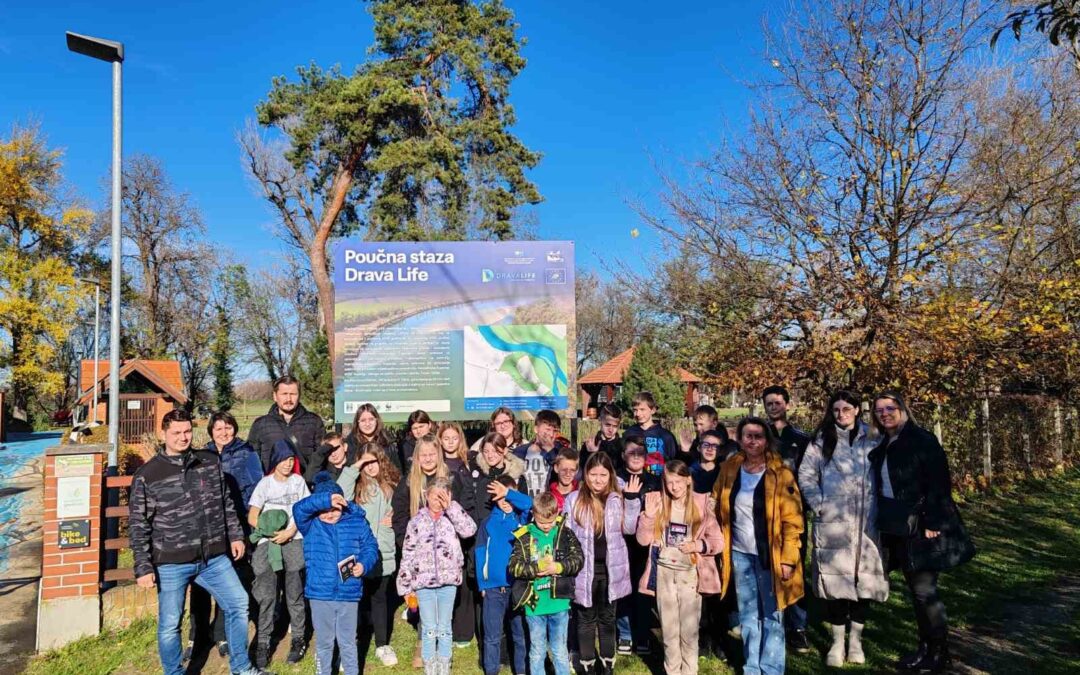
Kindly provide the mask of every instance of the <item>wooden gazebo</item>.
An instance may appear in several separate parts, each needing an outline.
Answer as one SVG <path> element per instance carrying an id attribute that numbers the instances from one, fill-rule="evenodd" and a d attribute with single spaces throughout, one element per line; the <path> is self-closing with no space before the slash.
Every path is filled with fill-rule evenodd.
<path id="1" fill-rule="evenodd" d="M 588 417 L 592 416 L 598 406 L 615 400 L 621 388 L 623 378 L 633 358 L 634 347 L 632 347 L 577 379 L 577 383 L 583 416 Z M 676 371 L 685 388 L 685 414 L 690 417 L 700 398 L 699 388 L 702 382 L 701 378 L 678 366 Z"/>
<path id="2" fill-rule="evenodd" d="M 119 433 L 121 440 L 127 443 L 141 442 L 147 434 L 156 434 L 165 414 L 179 406 L 185 406 L 189 400 L 183 392 L 183 381 L 179 362 L 172 360 L 151 360 L 134 359 L 122 361 L 119 374 L 121 383 Z M 98 361 L 98 400 L 94 403 L 94 361 L 84 359 L 81 363 L 81 390 L 78 404 L 90 407 L 97 404 L 97 420 L 108 424 L 109 361 Z"/>

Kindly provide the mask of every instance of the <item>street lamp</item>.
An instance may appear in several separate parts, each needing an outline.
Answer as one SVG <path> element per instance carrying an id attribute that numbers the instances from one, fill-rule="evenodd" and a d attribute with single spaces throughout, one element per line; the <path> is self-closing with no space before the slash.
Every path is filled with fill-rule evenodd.
<path id="1" fill-rule="evenodd" d="M 76 280 L 83 283 L 91 284 L 95 286 L 95 309 L 94 332 L 94 355 L 93 376 L 94 380 L 93 390 L 92 423 L 96 424 L 98 420 L 97 415 L 97 410 L 99 395 L 99 346 L 100 324 L 99 320 L 100 308 L 100 293 L 101 285 L 100 280 L 82 277 L 76 277 Z"/>
<path id="2" fill-rule="evenodd" d="M 113 86 L 112 202 L 111 221 L 111 282 L 109 404 L 108 412 L 110 448 L 108 458 L 108 466 L 114 469 L 117 465 L 119 438 L 119 420 L 120 320 L 121 258 L 121 226 L 122 134 L 122 63 L 124 59 L 123 43 L 67 32 L 66 39 L 69 50 L 97 59 L 112 62 Z M 95 376 L 95 392 L 98 380 Z M 95 354 L 95 369 L 97 363 Z"/>

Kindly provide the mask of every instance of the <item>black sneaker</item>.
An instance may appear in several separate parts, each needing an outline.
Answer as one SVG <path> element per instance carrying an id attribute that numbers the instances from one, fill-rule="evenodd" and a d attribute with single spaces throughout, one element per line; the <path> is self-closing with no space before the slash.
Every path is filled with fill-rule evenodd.
<path id="1" fill-rule="evenodd" d="M 217 650 L 220 657 L 224 658 L 228 656 L 228 641 L 221 641 L 217 643 Z"/>
<path id="2" fill-rule="evenodd" d="M 259 643 L 256 650 L 255 665 L 258 669 L 262 669 L 266 668 L 269 662 L 270 652 L 269 644 L 265 644 Z"/>
<path id="3" fill-rule="evenodd" d="M 621 655 L 630 655 L 633 653 L 631 640 L 625 639 L 619 639 L 617 646 L 617 653 Z"/>
<path id="4" fill-rule="evenodd" d="M 248 670 L 241 672 L 233 672 L 232 675 L 274 675 L 274 673 L 265 670 L 259 667 L 253 667 Z"/>
<path id="5" fill-rule="evenodd" d="M 287 657 L 287 663 L 294 664 L 300 662 L 303 658 L 306 652 L 306 643 L 301 639 L 292 639 L 289 653 Z"/>
<path id="6" fill-rule="evenodd" d="M 194 647 L 194 641 L 189 640 L 186 645 L 182 653 L 181 662 L 182 666 L 188 664 L 191 660 L 193 655 Z"/>
<path id="7" fill-rule="evenodd" d="M 788 645 L 791 650 L 802 655 L 811 651 L 811 646 L 806 631 L 802 630 L 797 630 L 790 633 L 788 639 Z"/>
<path id="8" fill-rule="evenodd" d="M 646 656 L 651 654 L 651 649 L 649 644 L 647 640 L 639 643 L 635 646 L 635 653 L 639 656 Z"/>

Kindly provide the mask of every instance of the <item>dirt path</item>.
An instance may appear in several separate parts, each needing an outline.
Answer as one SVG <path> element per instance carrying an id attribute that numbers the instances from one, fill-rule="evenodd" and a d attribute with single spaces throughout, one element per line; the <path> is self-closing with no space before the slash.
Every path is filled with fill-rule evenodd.
<path id="1" fill-rule="evenodd" d="M 1008 603 L 1002 609 L 999 618 L 981 625 L 952 631 L 951 636 L 955 665 L 953 672 L 965 675 L 980 675 L 1006 673 L 1039 673 L 1050 672 L 1044 660 L 1049 654 L 1065 658 L 1080 659 L 1080 645 L 1062 636 L 1080 615 L 1080 574 L 1062 577 L 1050 587 L 1022 601 Z"/>

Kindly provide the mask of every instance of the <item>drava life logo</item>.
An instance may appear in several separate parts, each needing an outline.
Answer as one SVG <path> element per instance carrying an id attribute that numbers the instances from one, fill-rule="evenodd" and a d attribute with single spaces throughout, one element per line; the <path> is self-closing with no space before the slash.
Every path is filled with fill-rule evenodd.
<path id="1" fill-rule="evenodd" d="M 486 268 L 482 269 L 482 283 L 488 283 L 494 280 L 495 274 L 493 270 Z"/>

